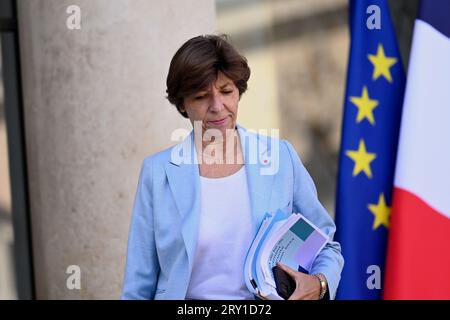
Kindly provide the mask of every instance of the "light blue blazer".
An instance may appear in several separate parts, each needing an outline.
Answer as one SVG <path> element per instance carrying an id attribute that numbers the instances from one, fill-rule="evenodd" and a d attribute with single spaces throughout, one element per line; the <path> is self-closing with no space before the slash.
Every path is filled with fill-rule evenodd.
<path id="1" fill-rule="evenodd" d="M 200 196 L 199 189 L 200 179 L 194 142 L 193 130 L 184 141 L 177 145 L 144 159 L 141 170 L 133 209 L 129 235 L 122 299 L 184 299 L 186 294 L 194 261 L 199 222 L 200 206 Z M 328 281 L 330 297 L 334 299 L 344 262 L 339 243 L 332 241 L 335 230 L 335 224 L 319 201 L 314 183 L 291 144 L 284 140 L 280 140 L 250 132 L 238 125 L 238 130 L 243 149 L 251 203 L 255 234 L 266 212 L 273 212 L 280 208 L 294 212 L 299 212 L 315 224 L 330 237 L 330 241 L 322 250 L 313 264 L 311 273 L 323 273 Z M 257 149 L 251 141 L 256 141 Z"/>

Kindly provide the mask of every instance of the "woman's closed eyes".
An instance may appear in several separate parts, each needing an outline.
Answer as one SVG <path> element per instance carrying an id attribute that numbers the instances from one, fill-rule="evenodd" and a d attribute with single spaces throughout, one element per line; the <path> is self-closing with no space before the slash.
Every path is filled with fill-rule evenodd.
<path id="1" fill-rule="evenodd" d="M 208 96 L 210 95 L 208 94 L 203 94 L 205 95 L 200 95 L 194 98 L 196 100 L 201 100 L 207 97 Z M 226 90 L 228 91 L 222 91 L 222 94 L 227 95 L 231 94 L 234 91 L 230 90 Z"/>

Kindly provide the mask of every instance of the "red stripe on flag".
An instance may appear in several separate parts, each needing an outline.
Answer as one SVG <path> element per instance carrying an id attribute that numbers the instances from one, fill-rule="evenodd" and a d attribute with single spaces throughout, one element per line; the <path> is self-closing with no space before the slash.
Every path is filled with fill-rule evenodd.
<path id="1" fill-rule="evenodd" d="M 394 188 L 393 203 L 391 221 L 391 226 L 389 232 L 384 295 L 384 299 L 450 299 L 450 219 L 438 212 L 414 194 L 399 188 Z"/>

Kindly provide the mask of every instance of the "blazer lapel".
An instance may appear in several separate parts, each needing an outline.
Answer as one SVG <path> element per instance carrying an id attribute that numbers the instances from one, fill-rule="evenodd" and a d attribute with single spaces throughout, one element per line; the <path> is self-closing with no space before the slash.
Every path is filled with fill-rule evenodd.
<path id="1" fill-rule="evenodd" d="M 192 271 L 194 257 L 198 234 L 200 219 L 200 176 L 196 150 L 194 140 L 194 131 L 192 131 L 188 137 L 181 143 L 174 147 L 170 161 L 166 163 L 165 169 L 171 191 L 178 210 L 182 224 L 181 230 L 186 249 L 188 260 L 188 278 L 186 279 L 185 289 L 187 290 L 190 275 Z M 253 221 L 253 234 L 255 234 L 270 204 L 271 192 L 271 187 L 273 179 L 273 175 L 266 175 L 262 174 L 264 167 L 268 165 L 268 144 L 263 141 L 255 134 L 249 132 L 238 124 L 238 130 L 243 148 L 247 179 L 251 204 Z"/>
<path id="2" fill-rule="evenodd" d="M 194 142 L 194 132 L 192 131 L 188 137 L 180 144 L 176 145 L 173 149 L 171 160 L 166 164 L 165 168 L 169 186 L 172 192 L 182 223 L 181 230 L 187 253 L 189 266 L 189 274 L 191 273 L 195 251 L 198 233 L 200 209 L 200 200 L 199 171 L 197 157 Z"/>
<path id="3" fill-rule="evenodd" d="M 268 156 L 268 141 L 263 141 L 257 134 L 249 132 L 238 124 L 238 131 L 239 133 L 244 155 L 244 162 L 246 167 L 247 179 L 251 204 L 253 220 L 253 233 L 255 235 L 265 214 L 270 207 L 272 188 L 271 188 L 274 176 L 263 174 L 265 169 L 270 163 L 270 159 Z"/>

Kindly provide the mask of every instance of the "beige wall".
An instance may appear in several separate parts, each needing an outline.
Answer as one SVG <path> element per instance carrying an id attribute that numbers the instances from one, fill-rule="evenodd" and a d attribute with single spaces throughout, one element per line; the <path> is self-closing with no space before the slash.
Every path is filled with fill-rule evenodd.
<path id="1" fill-rule="evenodd" d="M 127 236 L 132 204 L 141 162 L 144 157 L 172 144 L 169 138 L 173 128 L 190 126 L 165 99 L 165 79 L 171 57 L 183 42 L 194 35 L 215 32 L 215 15 L 214 0 L 167 0 L 163 1 L 135 0 L 20 0 L 18 6 L 21 55 L 30 195 L 35 278 L 38 298 L 73 299 L 89 299 L 118 298 L 121 290 Z M 69 30 L 66 26 L 66 7 L 73 4 L 81 7 L 81 30 Z M 66 286 L 66 267 L 77 264 L 81 269 L 81 290 L 68 290 Z"/>
<path id="2" fill-rule="evenodd" d="M 334 216 L 335 188 L 346 75 L 349 41 L 347 18 L 348 0 L 248 0 L 238 1 L 216 0 L 218 4 L 218 26 L 220 31 L 228 34 L 248 59 L 252 72 L 248 90 L 243 97 L 239 106 L 239 120 L 243 125 L 255 128 L 279 128 L 281 137 L 288 140 L 293 144 L 315 181 L 320 199 L 327 208 L 331 216 Z"/>

